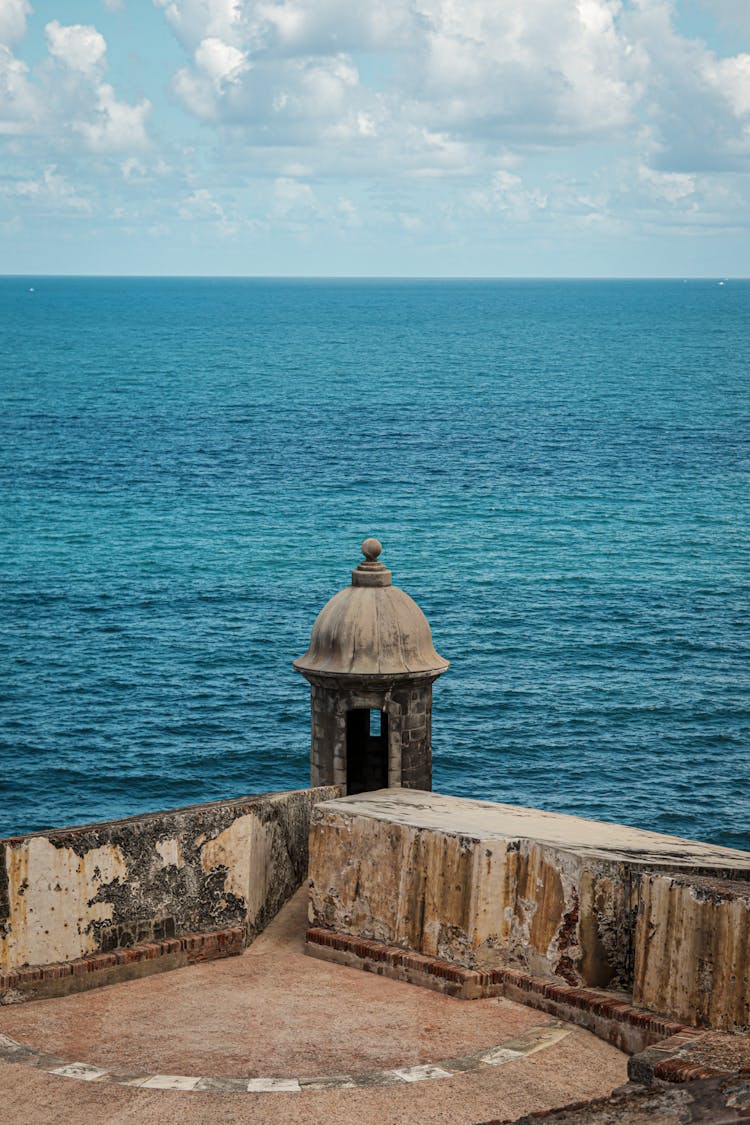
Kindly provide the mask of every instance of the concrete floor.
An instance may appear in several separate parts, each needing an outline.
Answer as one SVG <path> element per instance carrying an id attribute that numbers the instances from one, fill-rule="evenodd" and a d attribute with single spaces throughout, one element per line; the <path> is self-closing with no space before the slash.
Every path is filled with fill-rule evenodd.
<path id="1" fill-rule="evenodd" d="M 583 1031 L 554 1021 L 542 1013 L 505 1000 L 458 1001 L 409 985 L 303 956 L 307 893 L 303 888 L 242 957 L 204 964 L 68 997 L 0 1008 L 0 1033 L 39 1052 L 21 1063 L 0 1063 L 0 1120 L 9 1125 L 52 1123 L 185 1123 L 258 1122 L 403 1123 L 448 1122 L 462 1125 L 518 1115 L 604 1094 L 626 1081 L 626 1056 Z M 79 1081 L 43 1071 L 45 1051 L 63 1061 L 90 1064 L 107 1072 L 93 1081 Z M 215 1089 L 171 1090 L 143 1086 L 174 1074 Z M 246 1092 L 249 1079 L 262 1088 L 272 1078 L 292 1081 L 293 1092 Z M 221 1092 L 232 1087 L 222 1079 L 243 1079 L 243 1093 Z M 440 1070 L 409 1071 L 409 1067 L 435 1064 Z"/>

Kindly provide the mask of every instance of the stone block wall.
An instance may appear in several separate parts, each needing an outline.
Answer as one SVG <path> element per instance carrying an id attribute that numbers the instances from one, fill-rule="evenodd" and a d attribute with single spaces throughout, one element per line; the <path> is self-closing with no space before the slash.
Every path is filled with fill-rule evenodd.
<path id="1" fill-rule="evenodd" d="M 252 796 L 83 826 L 0 840 L 0 970 L 70 961 L 91 954 L 240 926 L 249 941 L 262 929 L 307 876 L 309 819 L 314 803 L 337 796 L 341 791 L 331 787 Z"/>
<path id="2" fill-rule="evenodd" d="M 313 682 L 310 686 L 311 696 L 311 785 L 335 784 L 334 778 L 346 778 L 346 725 L 345 712 L 338 704 L 337 694 L 322 684 Z"/>
<path id="3" fill-rule="evenodd" d="M 638 896 L 638 917 L 635 942 L 634 1002 L 644 1007 L 664 1013 L 690 1025 L 734 1030 L 750 1029 L 750 882 L 725 881 L 682 876 L 648 874 L 641 877 Z"/>
<path id="4" fill-rule="evenodd" d="M 389 743 L 388 764 L 389 786 L 431 790 L 432 782 L 431 730 L 432 680 L 423 678 L 394 684 L 363 680 L 353 683 L 351 677 L 311 678 L 311 785 L 335 785 L 346 787 L 347 775 L 346 715 L 349 710 L 365 709 L 386 711 L 389 721 Z"/>
<path id="5" fill-rule="evenodd" d="M 639 892 L 644 872 L 680 872 L 691 881 L 707 876 L 750 881 L 750 854 L 574 817 L 423 792 L 393 789 L 334 800 L 315 807 L 310 828 L 311 925 L 330 931 L 409 950 L 475 971 L 509 967 L 566 985 L 633 993 Z M 734 938 L 739 950 L 749 931 L 739 916 L 730 923 L 739 927 Z M 654 1011 L 669 1011 L 657 996 Z M 644 983 L 640 1002 L 649 1004 Z"/>
<path id="6" fill-rule="evenodd" d="M 575 985 L 627 988 L 632 976 L 632 929 L 630 884 L 620 860 L 582 857 L 529 840 L 501 840 L 474 836 L 457 824 L 455 832 L 443 832 L 395 822 L 387 824 L 364 817 L 341 818 L 338 804 L 318 807 L 313 816 L 310 863 L 313 924 L 411 950 L 477 970 L 509 965 Z"/>
<path id="7" fill-rule="evenodd" d="M 392 693 L 393 702 L 399 709 L 401 716 L 401 784 L 404 788 L 430 790 L 432 785 L 431 721 L 432 703 L 432 681 L 417 681 Z"/>

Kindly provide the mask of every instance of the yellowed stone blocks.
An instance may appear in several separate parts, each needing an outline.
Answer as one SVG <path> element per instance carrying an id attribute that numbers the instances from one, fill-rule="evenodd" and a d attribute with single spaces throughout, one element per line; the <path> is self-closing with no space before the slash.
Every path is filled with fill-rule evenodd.
<path id="1" fill-rule="evenodd" d="M 692 1025 L 730 1030 L 750 1027 L 750 883 L 663 874 L 647 874 L 641 878 L 635 944 L 634 1003 Z"/>
<path id="2" fill-rule="evenodd" d="M 575 817 L 412 790 L 389 789 L 326 802 L 313 809 L 310 840 L 311 924 L 340 933 L 407 949 L 473 969 L 512 967 L 558 982 L 631 993 L 633 985 L 634 943 L 639 890 L 644 872 L 667 868 L 684 872 L 690 879 L 710 874 L 750 879 L 750 854 Z"/>

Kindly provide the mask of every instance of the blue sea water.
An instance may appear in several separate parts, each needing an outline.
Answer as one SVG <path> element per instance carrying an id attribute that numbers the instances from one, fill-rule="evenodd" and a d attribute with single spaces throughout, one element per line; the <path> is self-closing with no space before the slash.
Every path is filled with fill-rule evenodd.
<path id="1" fill-rule="evenodd" d="M 348 580 L 363 538 L 377 534 L 395 579 L 428 613 L 437 649 L 453 662 L 434 697 L 435 787 L 443 791 L 566 811 L 750 849 L 750 674 L 749 670 L 750 282 L 320 281 L 0 278 L 0 788 L 0 835 L 308 783 L 308 688 L 290 664 L 304 650 L 318 608 Z"/>

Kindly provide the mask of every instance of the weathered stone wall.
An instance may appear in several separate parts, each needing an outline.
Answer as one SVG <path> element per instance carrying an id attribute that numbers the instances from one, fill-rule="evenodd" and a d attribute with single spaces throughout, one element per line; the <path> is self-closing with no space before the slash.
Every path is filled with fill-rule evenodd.
<path id="1" fill-rule="evenodd" d="M 345 711 L 339 706 L 336 693 L 322 684 L 312 682 L 310 686 L 311 696 L 311 786 L 333 784 L 336 777 L 342 779 L 341 783 L 345 785 L 346 769 L 346 728 Z"/>
<path id="2" fill-rule="evenodd" d="M 388 775 L 390 786 L 430 790 L 432 785 L 431 731 L 432 679 L 420 678 L 392 683 L 362 680 L 353 682 L 351 677 L 331 677 L 315 679 L 311 679 L 311 784 L 315 786 L 336 784 L 346 788 L 347 779 L 346 715 L 348 711 L 358 709 L 380 710 L 387 713 L 389 721 Z"/>
<path id="3" fill-rule="evenodd" d="M 688 871 L 692 874 L 750 878 L 750 854 L 579 818 L 416 791 L 390 789 L 320 804 L 312 815 L 310 855 L 312 925 L 410 950 L 474 969 L 508 966 L 573 985 L 632 991 L 633 984 L 634 933 L 639 883 L 644 870 Z"/>
<path id="4" fill-rule="evenodd" d="M 629 880 L 620 863 L 582 858 L 526 840 L 497 841 L 397 824 L 385 826 L 360 816 L 342 826 L 335 813 L 316 811 L 311 844 L 313 924 L 409 949 L 472 968 L 490 968 L 502 965 L 519 966 L 532 973 L 596 987 L 626 987 L 632 968 L 628 935 L 632 929 Z"/>
<path id="5" fill-rule="evenodd" d="M 432 681 L 414 681 L 413 683 L 393 692 L 393 701 L 398 707 L 402 716 L 401 727 L 401 785 L 408 789 L 430 790 L 432 785 L 431 719 L 432 709 Z"/>
<path id="6" fill-rule="evenodd" d="M 248 940 L 261 930 L 306 877 L 309 824 L 312 805 L 340 794 L 334 787 L 253 796 L 26 836 L 0 840 L 0 970 L 68 961 L 83 956 L 177 936 L 243 926 Z"/>
<path id="7" fill-rule="evenodd" d="M 750 1028 L 750 882 L 728 882 L 692 877 L 664 875 L 645 875 L 640 880 L 635 949 L 634 1000 L 638 1005 L 667 1014 L 690 1025 L 736 1030 Z"/>

